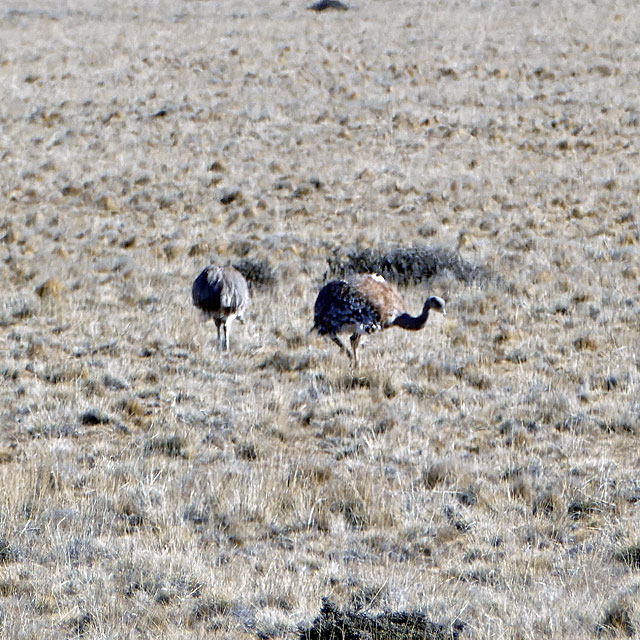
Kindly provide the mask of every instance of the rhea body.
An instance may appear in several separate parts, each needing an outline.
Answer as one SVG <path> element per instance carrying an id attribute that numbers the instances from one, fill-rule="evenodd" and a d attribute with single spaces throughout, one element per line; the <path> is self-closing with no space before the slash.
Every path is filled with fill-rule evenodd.
<path id="1" fill-rule="evenodd" d="M 236 318 L 242 321 L 250 299 L 247 282 L 242 274 L 232 266 L 208 266 L 199 275 L 194 282 L 192 288 L 192 299 L 195 306 L 202 311 L 206 319 L 213 319 L 217 328 L 218 345 L 223 350 L 229 349 L 231 325 Z"/>
<path id="2" fill-rule="evenodd" d="M 406 310 L 404 300 L 396 288 L 382 277 L 374 274 L 357 274 L 342 280 L 334 280 L 329 282 L 321 289 L 316 300 L 314 310 L 314 328 L 321 335 L 326 335 L 357 364 L 357 348 L 362 336 L 380 331 L 395 326 L 408 330 L 415 331 L 422 329 L 426 323 L 431 309 L 446 314 L 444 300 L 437 296 L 428 297 L 419 316 L 411 316 Z M 348 350 L 338 336 L 339 333 L 350 333 L 351 350 Z"/>

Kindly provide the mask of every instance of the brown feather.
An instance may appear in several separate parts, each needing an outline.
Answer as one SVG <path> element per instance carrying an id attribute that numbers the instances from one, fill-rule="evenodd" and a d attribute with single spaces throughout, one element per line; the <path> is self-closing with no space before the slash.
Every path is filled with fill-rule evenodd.
<path id="1" fill-rule="evenodd" d="M 376 311 L 380 317 L 380 323 L 383 328 L 390 326 L 397 317 L 405 312 L 406 307 L 403 298 L 394 286 L 384 280 L 379 276 L 368 274 L 360 274 L 350 277 L 347 281 L 362 294 Z"/>

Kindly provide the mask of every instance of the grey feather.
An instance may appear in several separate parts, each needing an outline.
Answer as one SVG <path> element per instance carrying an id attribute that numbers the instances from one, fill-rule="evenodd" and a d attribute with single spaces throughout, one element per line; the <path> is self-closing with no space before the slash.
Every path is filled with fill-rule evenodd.
<path id="1" fill-rule="evenodd" d="M 236 318 L 242 320 L 250 300 L 247 282 L 240 272 L 230 266 L 221 267 L 213 266 L 207 266 L 199 275 L 194 282 L 192 288 L 192 300 L 194 305 L 203 312 L 206 317 L 214 320 L 217 326 L 219 343 L 221 327 L 224 331 L 224 337 L 221 347 L 226 350 L 229 346 L 229 335 L 232 322 Z"/>

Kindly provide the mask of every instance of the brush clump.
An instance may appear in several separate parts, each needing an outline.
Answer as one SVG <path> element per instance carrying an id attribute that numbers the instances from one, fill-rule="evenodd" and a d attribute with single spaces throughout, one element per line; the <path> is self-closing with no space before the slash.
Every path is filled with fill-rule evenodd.
<path id="1" fill-rule="evenodd" d="M 324 279 L 331 277 L 343 278 L 354 273 L 375 273 L 396 284 L 407 286 L 426 282 L 445 272 L 450 272 L 458 280 L 468 284 L 489 278 L 488 271 L 463 259 L 459 254 L 449 249 L 414 246 L 410 247 L 350 249 L 351 250 L 334 249 L 333 254 L 327 259 L 328 269 Z"/>
<path id="2" fill-rule="evenodd" d="M 327 598 L 323 598 L 320 614 L 314 620 L 311 627 L 300 632 L 299 640 L 332 640 L 336 638 L 355 639 L 365 637 L 380 640 L 458 640 L 465 625 L 458 621 L 450 625 L 445 625 L 431 621 L 425 614 L 418 612 L 411 613 L 405 612 L 384 613 L 373 615 L 358 611 L 343 611 Z"/>

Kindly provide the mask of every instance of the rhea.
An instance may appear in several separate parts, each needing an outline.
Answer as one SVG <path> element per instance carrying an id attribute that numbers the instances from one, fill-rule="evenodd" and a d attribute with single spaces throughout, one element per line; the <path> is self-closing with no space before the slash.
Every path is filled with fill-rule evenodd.
<path id="1" fill-rule="evenodd" d="M 218 346 L 223 350 L 229 350 L 231 325 L 236 318 L 242 322 L 250 299 L 247 282 L 242 274 L 232 266 L 207 266 L 198 276 L 192 285 L 192 299 L 195 306 L 202 311 L 206 319 L 214 319 L 217 329 Z"/>
<path id="2" fill-rule="evenodd" d="M 320 291 L 316 300 L 314 310 L 314 325 L 311 331 L 317 330 L 320 335 L 326 335 L 357 364 L 357 349 L 362 335 L 375 333 L 394 326 L 413 331 L 422 329 L 426 323 L 431 309 L 446 315 L 444 300 L 437 296 L 427 297 L 420 315 L 412 316 L 406 312 L 404 300 L 396 288 L 381 276 L 374 274 L 357 274 L 342 280 L 334 280 L 327 283 Z M 350 333 L 351 351 L 348 350 L 338 336 L 339 333 Z"/>

